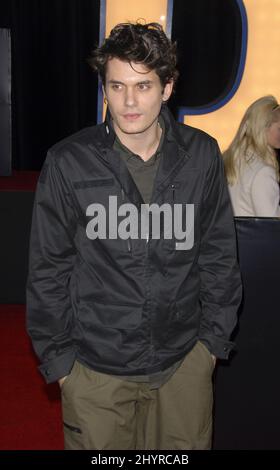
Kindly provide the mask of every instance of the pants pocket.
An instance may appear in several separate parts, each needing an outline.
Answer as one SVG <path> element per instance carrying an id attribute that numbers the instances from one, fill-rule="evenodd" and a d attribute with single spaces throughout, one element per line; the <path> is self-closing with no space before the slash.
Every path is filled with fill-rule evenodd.
<path id="1" fill-rule="evenodd" d="M 215 365 L 214 361 L 210 352 L 206 346 L 200 341 L 198 341 L 197 344 L 197 346 L 203 353 L 212 372 L 213 372 Z"/>
<path id="2" fill-rule="evenodd" d="M 64 441 L 64 446 L 66 450 L 81 450 L 88 449 L 88 435 L 86 419 L 84 419 L 84 415 L 79 412 L 79 401 L 80 389 L 79 385 L 80 369 L 80 365 L 76 360 L 70 374 L 68 375 L 61 388 L 62 396 L 62 411 L 63 419 Z"/>
<path id="3" fill-rule="evenodd" d="M 75 361 L 72 368 L 70 372 L 66 377 L 66 378 L 61 386 L 61 392 L 64 392 L 65 390 L 68 386 L 68 384 L 72 383 L 74 379 L 76 370 L 77 370 L 77 361 Z"/>

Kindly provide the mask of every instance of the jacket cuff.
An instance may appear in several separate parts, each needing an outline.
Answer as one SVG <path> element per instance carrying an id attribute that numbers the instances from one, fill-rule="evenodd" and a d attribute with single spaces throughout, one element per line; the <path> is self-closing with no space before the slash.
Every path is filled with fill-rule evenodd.
<path id="1" fill-rule="evenodd" d="M 75 350 L 72 349 L 50 361 L 42 364 L 38 367 L 43 376 L 47 383 L 51 383 L 56 381 L 61 378 L 69 374 L 73 366 L 76 356 Z"/>
<path id="2" fill-rule="evenodd" d="M 235 349 L 235 343 L 230 341 L 227 341 L 221 338 L 215 336 L 209 335 L 202 335 L 204 336 L 199 336 L 199 340 L 207 347 L 211 354 L 215 356 L 220 359 L 226 359 L 226 361 L 229 357 L 230 352 L 234 349 Z"/>

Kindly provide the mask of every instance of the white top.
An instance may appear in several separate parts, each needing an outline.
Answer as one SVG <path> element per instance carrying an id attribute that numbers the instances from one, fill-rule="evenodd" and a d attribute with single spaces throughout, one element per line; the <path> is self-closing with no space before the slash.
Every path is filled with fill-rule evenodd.
<path id="1" fill-rule="evenodd" d="M 244 164 L 239 180 L 233 186 L 229 186 L 229 190 L 234 213 L 235 216 L 268 217 L 280 217 L 280 210 L 279 201 L 280 197 L 279 186 L 276 176 L 276 172 L 274 168 L 264 162 L 258 157 L 253 154 L 248 163 Z"/>

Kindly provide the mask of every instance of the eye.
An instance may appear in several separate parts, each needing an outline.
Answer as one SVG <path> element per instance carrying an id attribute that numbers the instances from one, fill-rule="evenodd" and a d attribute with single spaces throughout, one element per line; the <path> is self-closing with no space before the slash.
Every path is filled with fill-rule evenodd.
<path id="1" fill-rule="evenodd" d="M 122 85 L 120 84 L 112 84 L 112 89 L 116 91 L 118 91 L 122 89 Z"/>
<path id="2" fill-rule="evenodd" d="M 150 85 L 146 83 L 139 83 L 138 86 L 139 90 L 144 91 L 150 88 Z"/>

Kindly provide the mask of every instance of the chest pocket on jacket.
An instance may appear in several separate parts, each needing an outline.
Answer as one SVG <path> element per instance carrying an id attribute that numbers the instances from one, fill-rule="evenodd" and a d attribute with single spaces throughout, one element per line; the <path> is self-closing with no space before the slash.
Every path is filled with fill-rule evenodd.
<path id="1" fill-rule="evenodd" d="M 114 179 L 112 178 L 97 178 L 99 179 L 95 179 L 78 181 L 73 182 L 73 187 L 78 190 L 80 189 L 84 189 L 97 187 L 112 186 L 114 185 Z"/>
<path id="2" fill-rule="evenodd" d="M 177 204 L 199 204 L 202 198 L 203 186 L 204 178 L 203 178 L 201 170 L 195 168 L 186 170 L 186 168 L 182 169 L 179 178 L 177 174 L 177 176 L 174 180 L 169 183 L 167 190 L 166 199 L 168 199 L 170 203 Z"/>
<path id="3" fill-rule="evenodd" d="M 194 169 L 183 173 L 180 176 L 180 180 L 175 180 L 171 182 L 166 190 L 165 199 L 172 207 L 172 239 L 165 240 L 165 245 L 168 251 L 181 253 L 185 252 L 189 253 L 194 247 L 199 237 L 199 224 L 200 202 L 202 194 L 201 174 L 199 170 Z"/>
<path id="4" fill-rule="evenodd" d="M 108 212 L 109 204 L 109 196 L 117 196 L 119 192 L 116 184 L 114 178 L 103 178 L 101 177 L 92 179 L 77 181 L 73 181 L 74 196 L 78 206 L 84 222 L 86 222 L 86 214 L 89 206 L 96 204 L 96 209 L 101 209 L 98 205 L 102 205 L 107 213 Z"/>

